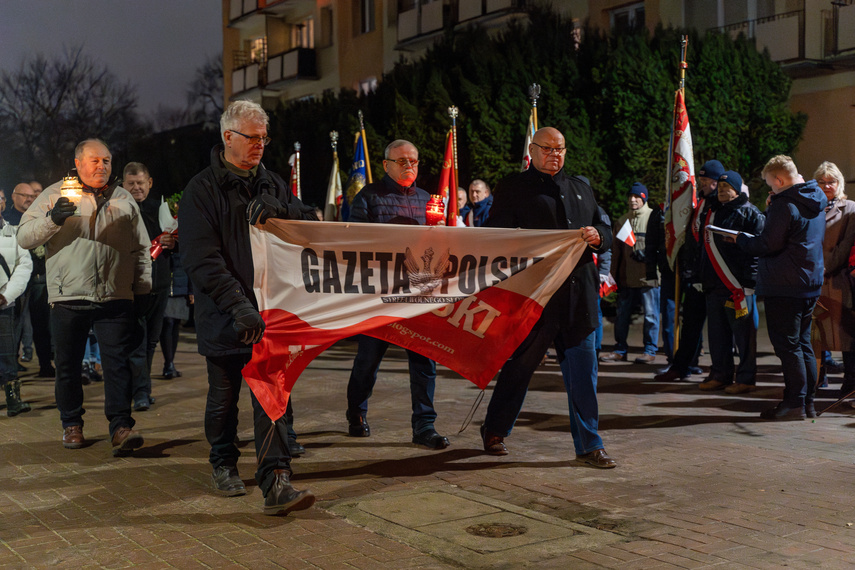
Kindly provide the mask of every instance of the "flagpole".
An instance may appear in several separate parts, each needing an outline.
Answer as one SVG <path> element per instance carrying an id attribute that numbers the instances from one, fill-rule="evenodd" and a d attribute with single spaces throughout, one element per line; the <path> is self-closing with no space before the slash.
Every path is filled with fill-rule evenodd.
<path id="1" fill-rule="evenodd" d="M 529 86 L 528 90 L 531 101 L 532 110 L 533 124 L 535 131 L 538 130 L 537 109 L 537 100 L 539 97 L 541 90 L 540 84 L 533 83 L 533 84 Z"/>
<path id="2" fill-rule="evenodd" d="M 450 205 L 447 225 L 455 226 L 457 222 L 456 218 L 459 213 L 457 203 L 457 190 L 459 186 L 458 171 L 457 140 L 456 119 L 460 110 L 455 106 L 448 107 L 448 113 L 452 120 L 452 137 L 453 175 L 453 188 L 449 192 L 449 205 Z"/>
<path id="3" fill-rule="evenodd" d="M 298 199 L 302 200 L 301 190 L 300 161 L 300 153 L 301 145 L 298 141 L 294 143 L 295 155 L 295 167 L 294 165 L 296 176 L 296 194 L 295 194 Z"/>
<path id="4" fill-rule="evenodd" d="M 336 174 L 338 178 L 339 162 L 337 151 L 337 146 L 339 135 L 338 131 L 334 130 L 329 133 L 334 163 L 333 168 Z M 339 221 L 340 217 L 340 207 L 339 202 L 334 195 L 333 198 L 335 202 L 335 213 L 334 220 L 325 220 L 328 221 Z M 327 201 L 329 204 L 329 196 Z M 341 200 L 344 200 L 343 196 Z M 326 217 L 326 211 L 325 213 L 325 219 Z"/>
<path id="5" fill-rule="evenodd" d="M 680 328 L 679 324 L 680 302 L 680 268 L 679 257 L 676 257 L 674 265 L 675 278 L 674 301 L 674 335 L 672 359 L 679 347 Z M 675 134 L 677 109 L 675 103 L 672 119 L 667 165 L 668 171 L 666 175 L 667 187 L 670 208 L 671 184 L 671 164 L 673 157 L 673 143 Z M 679 92 L 684 91 L 685 83 L 685 78 L 687 66 L 686 57 L 688 41 L 688 36 L 684 35 L 681 38 L 681 52 Z"/>
<path id="6" fill-rule="evenodd" d="M 360 124 L 360 132 L 362 137 L 365 154 L 366 172 L 368 183 L 373 183 L 369 159 L 369 155 L 366 136 L 364 126 L 363 114 L 362 110 L 358 110 L 358 116 Z"/>

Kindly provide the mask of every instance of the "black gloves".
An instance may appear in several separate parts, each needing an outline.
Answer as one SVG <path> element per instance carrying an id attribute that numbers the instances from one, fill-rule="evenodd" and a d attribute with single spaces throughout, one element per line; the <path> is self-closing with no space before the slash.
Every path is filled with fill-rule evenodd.
<path id="1" fill-rule="evenodd" d="M 291 208 L 286 204 L 282 204 L 278 199 L 271 195 L 267 194 L 259 194 L 252 199 L 247 206 L 247 219 L 251 225 L 264 222 L 270 218 L 290 219 L 295 218 L 299 218 L 299 212 L 295 207 L 293 218 L 290 214 Z"/>
<path id="2" fill-rule="evenodd" d="M 644 263 L 646 262 L 646 257 L 644 252 L 640 250 L 635 250 L 630 253 L 630 258 L 637 262 Z"/>
<path id="3" fill-rule="evenodd" d="M 266 326 L 260 314 L 248 301 L 244 301 L 232 309 L 232 315 L 234 319 L 233 328 L 237 333 L 240 341 L 246 344 L 253 344 L 259 342 L 263 335 Z"/>
<path id="4" fill-rule="evenodd" d="M 73 216 L 77 208 L 77 206 L 70 202 L 67 197 L 60 197 L 56 202 L 54 206 L 50 211 L 51 220 L 58 226 L 62 226 L 67 218 Z"/>

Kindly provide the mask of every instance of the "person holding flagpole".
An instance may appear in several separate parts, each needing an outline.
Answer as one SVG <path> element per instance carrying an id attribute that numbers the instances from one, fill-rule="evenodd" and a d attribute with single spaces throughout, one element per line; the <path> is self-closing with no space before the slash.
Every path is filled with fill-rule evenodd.
<path id="1" fill-rule="evenodd" d="M 613 352 L 602 354 L 599 358 L 600 362 L 627 361 L 628 345 L 627 341 L 634 302 L 640 298 L 644 313 L 643 337 L 644 353 L 635 359 L 635 363 L 650 364 L 654 362 L 658 346 L 659 324 L 659 287 L 658 272 L 655 280 L 648 280 L 645 253 L 647 226 L 653 210 L 646 204 L 649 194 L 647 188 L 639 182 L 634 182 L 628 194 L 629 212 L 619 219 L 616 225 L 616 239 L 613 246 L 612 273 L 618 284 L 618 299 L 617 318 L 614 329 L 615 339 L 615 348 Z"/>
<path id="2" fill-rule="evenodd" d="M 707 326 L 711 363 L 711 370 L 708 380 L 698 386 L 703 390 L 723 389 L 730 394 L 742 394 L 750 391 L 756 384 L 756 345 L 757 325 L 755 320 L 756 306 L 754 295 L 757 270 L 757 258 L 726 241 L 722 235 L 711 230 L 718 228 L 755 235 L 761 234 L 766 219 L 741 191 L 742 177 L 734 171 L 725 171 L 719 179 L 717 186 L 717 200 L 712 203 L 705 220 L 706 233 L 701 254 L 701 280 L 706 301 Z M 739 356 L 739 365 L 735 369 L 733 352 L 734 346 Z"/>
<path id="3" fill-rule="evenodd" d="M 564 135 L 555 128 L 545 127 L 536 132 L 529 147 L 532 163 L 526 171 L 506 177 L 496 187 L 493 204 L 486 226 L 531 229 L 578 230 L 588 246 L 571 274 L 551 298 L 530 333 L 504 365 L 498 376 L 481 431 L 484 450 L 491 455 L 508 455 L 504 439 L 509 436 L 522 407 L 530 380 L 550 344 L 555 344 L 568 398 L 570 427 L 577 461 L 600 469 L 615 468 L 616 462 L 605 452 L 603 440 L 598 433 L 598 406 L 596 390 L 598 368 L 595 347 L 599 279 L 594 257 L 609 250 L 612 243 L 612 229 L 602 218 L 593 190 L 584 177 L 570 175 L 564 171 L 566 147 Z"/>

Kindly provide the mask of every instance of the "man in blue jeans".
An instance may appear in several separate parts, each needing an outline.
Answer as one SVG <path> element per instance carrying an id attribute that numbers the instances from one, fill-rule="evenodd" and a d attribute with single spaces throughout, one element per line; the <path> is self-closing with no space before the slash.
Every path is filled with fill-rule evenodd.
<path id="1" fill-rule="evenodd" d="M 381 181 L 366 185 L 353 200 L 349 222 L 425 225 L 426 220 L 426 206 L 430 196 L 428 192 L 415 186 L 419 162 L 417 149 L 410 141 L 396 140 L 389 144 L 385 150 L 384 168 L 387 173 Z M 358 348 L 347 390 L 347 410 L 346 415 L 349 425 L 349 434 L 354 437 L 370 437 L 370 428 L 367 422 L 368 399 L 372 393 L 382 359 L 390 343 L 361 334 L 358 341 Z M 450 444 L 448 439 L 437 432 L 434 425 L 437 415 L 433 405 L 436 375 L 436 365 L 434 361 L 408 349 L 412 411 L 413 442 L 434 449 L 444 449 Z"/>
<path id="2" fill-rule="evenodd" d="M 509 436 L 523 404 L 530 379 L 550 344 L 555 343 L 567 394 L 570 425 L 577 461 L 598 468 L 613 468 L 617 464 L 605 451 L 603 442 L 598 433 L 598 409 L 596 386 L 598 368 L 595 346 L 599 276 L 592 256 L 609 250 L 612 238 L 610 227 L 602 218 L 591 187 L 583 177 L 568 175 L 563 169 L 566 149 L 564 136 L 556 129 L 547 127 L 536 131 L 529 149 L 532 160 L 528 170 L 505 179 L 497 186 L 487 226 L 530 229 L 581 230 L 581 236 L 588 245 L 571 274 L 551 298 L 531 332 L 504 365 L 497 379 L 481 431 L 485 452 L 494 455 L 507 455 L 504 437 Z"/>
<path id="3" fill-rule="evenodd" d="M 647 203 L 649 194 L 647 188 L 639 182 L 635 182 L 631 187 L 628 197 L 629 211 L 615 224 L 615 233 L 619 233 L 627 223 L 632 229 L 634 239 L 629 243 L 619 239 L 613 243 L 612 272 L 618 285 L 618 297 L 617 318 L 614 329 L 615 341 L 615 348 L 613 352 L 603 354 L 598 358 L 602 362 L 626 361 L 628 349 L 627 342 L 633 307 L 638 300 L 642 303 L 644 316 L 643 335 L 644 353 L 635 358 L 635 363 L 650 364 L 654 362 L 658 346 L 660 302 L 659 276 L 654 266 L 655 279 L 648 280 L 645 252 L 647 231 L 649 220 L 654 215 Z"/>
<path id="4" fill-rule="evenodd" d="M 815 418 L 814 400 L 817 374 L 815 357 L 810 340 L 812 314 L 822 287 L 824 270 L 823 245 L 827 199 L 815 180 L 804 182 L 790 156 L 777 155 L 768 161 L 761 174 L 771 190 L 765 225 L 760 235 L 752 237 L 745 233 L 739 233 L 734 240 L 741 250 L 759 257 L 756 294 L 764 297 L 768 333 L 776 354 L 781 361 L 785 385 L 782 401 L 775 407 L 762 411 L 760 418 L 772 420 L 803 420 L 806 416 Z"/>

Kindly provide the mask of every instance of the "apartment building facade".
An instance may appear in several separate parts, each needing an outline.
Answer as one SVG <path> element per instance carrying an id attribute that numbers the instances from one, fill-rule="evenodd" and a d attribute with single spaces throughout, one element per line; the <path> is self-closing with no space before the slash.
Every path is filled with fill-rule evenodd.
<path id="1" fill-rule="evenodd" d="M 317 96 L 344 87 L 369 92 L 397 61 L 416 59 L 448 29 L 461 30 L 474 24 L 498 30 L 514 19 L 525 18 L 525 9 L 539 0 L 222 0 L 224 53 L 223 62 L 226 100 L 251 99 L 271 109 L 279 102 Z M 597 27 L 621 32 L 644 26 L 652 31 L 658 24 L 752 37 L 794 79 L 790 107 L 808 114 L 809 120 L 795 159 L 808 176 L 822 160 L 833 160 L 850 180 L 855 181 L 855 0 L 552 0 L 551 5 L 560 12 Z"/>

